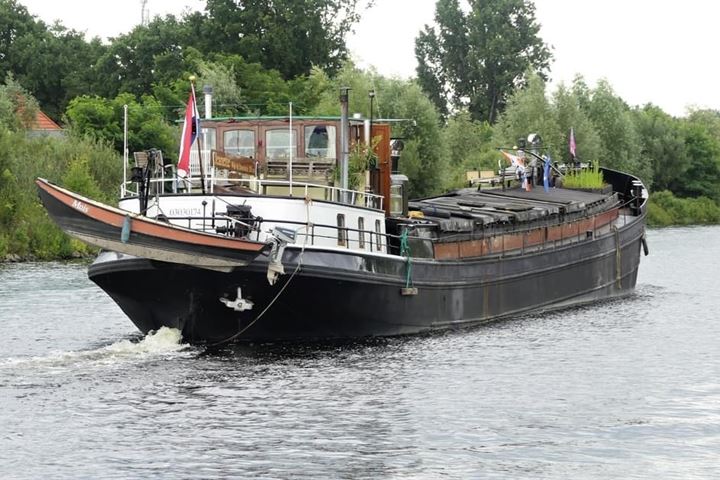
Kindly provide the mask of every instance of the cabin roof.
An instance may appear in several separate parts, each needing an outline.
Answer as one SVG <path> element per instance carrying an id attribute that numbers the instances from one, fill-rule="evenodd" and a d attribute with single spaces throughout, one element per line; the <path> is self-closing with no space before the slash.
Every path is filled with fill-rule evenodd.
<path id="1" fill-rule="evenodd" d="M 493 189 L 479 191 L 475 189 L 463 189 L 447 194 L 409 202 L 410 210 L 420 210 L 428 217 L 448 218 L 452 217 L 471 218 L 483 224 L 512 221 L 527 222 L 562 213 L 581 215 L 596 209 L 605 209 L 617 204 L 617 194 L 588 192 L 570 189 L 554 189 L 547 193 L 540 187 L 528 192 L 520 188 L 515 188 L 503 190 Z"/>

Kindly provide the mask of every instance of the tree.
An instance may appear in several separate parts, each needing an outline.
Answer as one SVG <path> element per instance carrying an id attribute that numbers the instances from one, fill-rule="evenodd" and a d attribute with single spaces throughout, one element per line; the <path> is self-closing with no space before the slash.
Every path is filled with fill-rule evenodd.
<path id="1" fill-rule="evenodd" d="M 259 63 L 249 62 L 239 55 L 229 55 L 219 54 L 214 56 L 215 62 L 205 64 L 201 69 L 202 77 L 215 76 L 215 80 L 220 81 L 220 87 L 224 84 L 222 96 L 217 102 L 220 108 L 225 108 L 225 112 L 232 115 L 284 115 L 288 113 L 289 102 L 293 100 L 290 95 L 290 86 L 277 71 L 264 69 Z"/>
<path id="2" fill-rule="evenodd" d="M 15 43 L 20 39 L 28 35 L 33 36 L 41 34 L 48 30 L 44 23 L 38 21 L 30 14 L 26 8 L 15 0 L 0 0 L 0 74 L 4 79 L 8 73 L 12 73 L 14 69 L 17 56 L 15 48 Z"/>
<path id="3" fill-rule="evenodd" d="M 34 97 L 15 80 L 11 74 L 8 74 L 4 84 L 0 84 L 0 128 L 5 128 L 12 131 L 25 130 L 34 120 L 38 111 L 38 104 Z"/>
<path id="4" fill-rule="evenodd" d="M 634 112 L 634 121 L 636 129 L 639 135 L 642 147 L 641 155 L 651 164 L 653 173 L 652 183 L 655 190 L 666 190 L 680 185 L 690 165 L 690 159 L 687 154 L 686 140 L 681 121 L 670 116 L 654 105 L 648 105 Z"/>
<path id="5" fill-rule="evenodd" d="M 582 100 L 581 104 L 586 105 L 586 112 L 596 129 L 601 140 L 600 163 L 611 168 L 629 172 L 641 177 L 648 188 L 652 185 L 652 167 L 648 159 L 641 155 L 642 145 L 634 124 L 632 114 L 629 107 L 620 97 L 616 96 L 610 84 L 605 80 L 600 80 L 595 89 L 590 92 L 591 96 L 590 101 Z M 580 92 L 583 84 L 579 84 Z"/>
<path id="6" fill-rule="evenodd" d="M 553 159 L 563 163 L 573 162 L 569 149 L 569 131 L 573 130 L 576 143 L 576 158 L 582 162 L 602 162 L 602 142 L 595 126 L 588 116 L 587 109 L 590 99 L 589 89 L 586 93 L 583 77 L 577 77 L 570 89 L 562 85 L 557 88 L 552 97 L 557 125 L 560 133 L 558 137 L 547 137 L 547 142 L 553 146 Z"/>
<path id="7" fill-rule="evenodd" d="M 113 38 L 107 50 L 97 61 L 98 76 L 102 79 L 94 91 L 105 98 L 112 98 L 121 93 L 129 92 L 137 96 L 148 94 L 154 85 L 171 83 L 181 78 L 188 72 L 194 71 L 201 56 L 199 52 L 189 48 L 187 30 L 174 16 L 170 15 L 163 18 L 156 18 L 147 26 L 139 25 L 129 33 Z"/>
<path id="8" fill-rule="evenodd" d="M 153 96 L 144 96 L 139 103 L 130 93 L 124 93 L 111 100 L 98 97 L 82 96 L 72 100 L 67 110 L 67 115 L 73 134 L 77 136 L 88 136 L 112 145 L 118 153 L 123 151 L 123 106 L 128 104 L 128 147 L 130 152 L 158 148 L 162 150 L 166 158 L 173 158 L 178 150 L 177 129 L 167 124 L 164 119 L 164 109 Z"/>
<path id="9" fill-rule="evenodd" d="M 69 100 L 77 95 L 92 93 L 92 88 L 96 84 L 94 66 L 105 47 L 96 39 L 86 43 L 83 33 L 68 29 L 57 23 L 50 27 L 30 15 L 25 8 L 14 0 L 0 0 L 0 78 L 4 78 L 8 73 L 12 73 L 19 83 L 33 94 L 43 110 L 54 119 L 59 120 Z"/>
<path id="10" fill-rule="evenodd" d="M 530 0 L 469 0 L 470 11 L 463 13 L 458 0 L 438 0 L 436 5 L 435 26 L 426 26 L 416 40 L 417 73 L 419 83 L 441 112 L 446 113 L 451 109 L 467 108 L 475 120 L 482 120 L 494 123 L 499 112 L 503 110 L 508 97 L 515 88 L 524 84 L 527 78 L 527 72 L 533 70 L 545 79 L 552 53 L 539 37 L 539 27 L 535 18 L 535 7 Z"/>
<path id="11" fill-rule="evenodd" d="M 351 62 L 347 62 L 334 79 L 328 79 L 324 73 L 315 72 L 309 81 L 317 86 L 324 85 L 325 89 L 321 95 L 317 106 L 309 114 L 322 115 L 339 115 L 340 110 L 339 97 L 340 87 L 350 87 L 349 110 L 353 113 L 360 113 L 368 118 L 370 114 L 369 90 L 374 90 L 376 94 L 373 106 L 373 118 L 392 118 L 401 120 L 392 124 L 392 135 L 396 138 L 403 138 L 405 146 L 400 159 L 400 170 L 409 177 L 409 193 L 411 197 L 419 197 L 437 193 L 445 189 L 448 184 L 449 177 L 446 160 L 443 153 L 439 114 L 432 103 L 415 82 L 379 76 L 373 71 L 365 72 L 356 68 Z"/>
<path id="12" fill-rule="evenodd" d="M 314 65 L 332 72 L 336 72 L 347 55 L 345 36 L 359 19 L 359 5 L 371 5 L 373 1 L 361 0 L 247 0 L 240 2 L 236 0 L 207 0 L 206 15 L 195 14 L 185 18 L 190 30 L 199 40 L 198 48 L 205 53 L 214 52 L 239 55 L 251 63 L 259 63 L 266 69 L 278 71 L 285 80 L 309 74 Z"/>
<path id="13" fill-rule="evenodd" d="M 536 133 L 540 135 L 544 144 L 552 148 L 552 156 L 557 159 L 559 155 L 559 140 L 563 136 L 557 124 L 554 106 L 548 100 L 545 94 L 545 83 L 538 75 L 530 75 L 527 87 L 518 90 L 509 98 L 506 109 L 500 116 L 495 126 L 494 139 L 497 145 L 505 146 L 516 145 L 518 140 L 526 138 L 530 133 Z"/>
<path id="14" fill-rule="evenodd" d="M 105 48 L 97 38 L 88 43 L 84 40 L 84 33 L 65 29 L 61 24 L 55 24 L 49 30 L 38 35 L 27 35 L 19 39 L 15 45 L 17 55 L 15 69 L 18 81 L 26 88 L 34 94 L 44 112 L 56 120 L 60 119 L 70 99 L 93 91 L 94 86 L 98 83 L 95 77 L 95 63 Z"/>
<path id="15" fill-rule="evenodd" d="M 444 145 L 446 149 L 446 156 L 451 166 L 456 167 L 461 166 L 470 169 L 477 169 L 483 166 L 488 166 L 480 155 L 486 153 L 489 149 L 496 153 L 493 147 L 492 138 L 493 128 L 486 122 L 480 122 L 472 119 L 467 111 L 461 111 L 449 118 L 443 131 Z"/>
<path id="16" fill-rule="evenodd" d="M 720 193 L 717 188 L 720 183 L 720 138 L 712 133 L 712 125 L 692 118 L 685 124 L 685 145 L 690 162 L 686 173 L 681 180 L 672 185 L 673 191 L 680 196 L 693 197 L 705 196 L 716 201 L 720 200 Z"/>

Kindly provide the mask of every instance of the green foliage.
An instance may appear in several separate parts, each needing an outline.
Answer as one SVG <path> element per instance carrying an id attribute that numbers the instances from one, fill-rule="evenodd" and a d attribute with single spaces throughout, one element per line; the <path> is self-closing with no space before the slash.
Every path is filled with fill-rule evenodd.
<path id="1" fill-rule="evenodd" d="M 494 123 L 499 112 L 503 110 L 508 97 L 516 86 L 525 84 L 527 71 L 534 70 L 544 77 L 548 71 L 551 53 L 539 36 L 540 27 L 535 18 L 535 6 L 530 0 L 469 0 L 470 11 L 466 13 L 461 8 L 458 0 L 437 0 L 435 17 L 436 26 L 426 26 L 416 40 L 415 52 L 418 62 L 417 74 L 419 83 L 443 114 L 448 112 L 448 100 L 453 109 L 467 108 L 473 119 Z"/>
<path id="2" fill-rule="evenodd" d="M 653 178 L 653 156 L 649 151 L 659 132 L 666 131 L 677 135 L 677 130 L 653 130 L 650 116 L 644 116 L 633 111 L 618 97 L 614 94 L 610 85 L 605 81 L 600 81 L 595 89 L 588 88 L 581 77 L 576 78 L 571 89 L 561 85 L 548 102 L 544 82 L 537 76 L 530 75 L 527 87 L 514 92 L 508 101 L 508 105 L 495 126 L 493 139 L 496 145 L 512 146 L 529 133 L 539 133 L 544 141 L 545 150 L 555 161 L 570 162 L 568 143 L 569 129 L 574 128 L 577 148 L 577 159 L 584 163 L 598 164 L 637 175 L 642 178 L 647 187 L 651 187 Z M 654 150 L 657 155 L 669 155 L 682 152 L 673 148 L 672 134 L 662 148 Z"/>
<path id="3" fill-rule="evenodd" d="M 676 225 L 713 224 L 720 224 L 720 206 L 715 202 L 707 197 L 691 198 L 678 198 L 668 191 L 654 192 L 650 197 L 650 201 L 648 207 L 648 225 L 658 227 Z"/>
<path id="4" fill-rule="evenodd" d="M 0 85 L 0 125 L 13 130 L 18 130 L 25 129 L 31 125 L 38 111 L 38 105 L 36 101 L 14 78 L 11 74 L 8 74 L 4 84 Z"/>
<path id="5" fill-rule="evenodd" d="M 183 47 L 190 46 L 186 29 L 174 16 L 170 15 L 163 18 L 157 17 L 147 26 L 137 26 L 130 32 L 112 39 L 111 43 L 96 61 L 96 68 L 98 75 L 103 81 L 97 84 L 94 93 L 109 98 L 116 97 L 119 93 L 128 92 L 138 96 L 149 93 L 155 84 L 169 84 L 182 77 L 185 72 L 194 70 L 193 57 L 184 52 Z"/>
<path id="6" fill-rule="evenodd" d="M 62 182 L 63 186 L 72 191 L 91 198 L 98 198 L 103 195 L 99 188 L 96 181 L 92 177 L 88 164 L 88 158 L 80 156 L 75 158 L 70 162 L 67 171 L 63 177 Z"/>
<path id="7" fill-rule="evenodd" d="M 673 182 L 674 191 L 682 196 L 693 197 L 705 196 L 720 201 L 720 192 L 717 187 L 720 183 L 720 138 L 713 134 L 710 126 L 705 123 L 690 120 L 685 126 L 685 146 L 689 161 L 689 166 L 679 182 Z"/>
<path id="8" fill-rule="evenodd" d="M 220 97 L 213 101 L 219 108 L 217 116 L 224 113 L 229 116 L 236 115 L 288 115 L 289 102 L 294 100 L 290 94 L 290 83 L 284 80 L 279 72 L 272 70 L 266 70 L 258 63 L 249 63 L 239 55 L 215 55 L 215 62 L 202 64 L 200 68 L 202 81 L 213 76 L 220 80 Z M 302 105 L 297 105 L 296 114 L 302 114 Z"/>
<path id="9" fill-rule="evenodd" d="M 597 129 L 602 145 L 600 154 L 602 164 L 611 168 L 637 174 L 649 185 L 652 178 L 650 166 L 642 163 L 640 139 L 635 128 L 632 115 L 629 108 L 622 99 L 616 96 L 612 88 L 607 81 L 601 79 L 593 92 L 586 111 Z"/>
<path id="10" fill-rule="evenodd" d="M 547 144 L 552 145 L 552 159 L 561 163 L 569 163 L 573 161 L 569 149 L 569 131 L 573 129 L 576 141 L 576 158 L 582 161 L 597 161 L 602 159 L 602 141 L 595 126 L 586 112 L 590 97 L 590 93 L 584 84 L 582 77 L 577 77 L 571 90 L 560 84 L 552 96 L 559 136 L 545 136 Z"/>
<path id="11" fill-rule="evenodd" d="M 525 139 L 529 133 L 539 133 L 543 139 L 544 143 L 554 148 L 551 152 L 554 158 L 558 158 L 557 143 L 550 141 L 562 137 L 556 118 L 556 113 L 554 107 L 546 98 L 544 81 L 538 75 L 530 75 L 528 84 L 525 88 L 517 90 L 509 99 L 506 111 L 500 116 L 494 130 L 494 138 L 496 145 L 505 146 L 512 146 L 517 145 L 519 139 Z"/>
<path id="12" fill-rule="evenodd" d="M 635 126 L 640 138 L 642 149 L 641 154 L 645 161 L 652 166 L 652 184 L 655 189 L 664 190 L 681 184 L 690 166 L 691 159 L 688 155 L 685 140 L 685 134 L 681 121 L 670 116 L 657 107 L 648 105 L 633 112 Z"/>
<path id="13" fill-rule="evenodd" d="M 377 165 L 377 157 L 375 150 L 379 142 L 380 138 L 378 137 L 371 140 L 371 147 L 364 143 L 356 143 L 350 148 L 348 171 L 348 180 L 349 188 L 357 190 L 361 190 L 365 185 L 365 180 L 366 172 L 372 167 Z M 341 172 L 335 172 L 338 174 Z"/>
<path id="14" fill-rule="evenodd" d="M 360 0 L 254 0 L 239 2 L 232 0 L 207 0 L 206 15 L 195 14 L 186 21 L 198 35 L 199 49 L 207 54 L 216 52 L 239 55 L 251 62 L 259 64 L 265 69 L 278 71 L 285 80 L 309 74 L 314 65 L 330 72 L 337 71 L 347 56 L 345 36 L 359 19 L 359 9 L 373 2 Z"/>
<path id="15" fill-rule="evenodd" d="M 77 136 L 86 136 L 110 144 L 120 153 L 123 149 L 123 113 L 124 105 L 128 105 L 128 148 L 130 152 L 145 150 L 152 148 L 160 148 L 168 158 L 172 158 L 178 150 L 177 127 L 169 125 L 164 118 L 164 109 L 153 96 L 143 96 L 139 102 L 130 94 L 121 94 L 112 100 L 86 96 L 78 97 L 71 102 L 67 111 L 67 117 L 73 134 Z"/>
<path id="16" fill-rule="evenodd" d="M 563 178 L 562 183 L 564 188 L 589 189 L 601 189 L 604 185 L 603 175 L 595 163 L 591 168 L 568 172 Z"/>
<path id="17" fill-rule="evenodd" d="M 320 94 L 317 107 L 309 113 L 317 115 L 339 115 L 339 98 L 340 87 L 350 87 L 349 104 L 350 112 L 363 114 L 366 118 L 370 116 L 370 104 L 368 92 L 373 89 L 376 93 L 373 103 L 373 118 L 392 118 L 401 120 L 392 124 L 392 136 L 405 140 L 406 148 L 401 154 L 400 170 L 407 175 L 410 181 L 409 191 L 411 196 L 422 196 L 436 193 L 444 189 L 448 182 L 447 164 L 443 152 L 439 114 L 415 82 L 377 76 L 374 72 L 362 72 L 348 61 L 335 78 L 329 79 L 318 73 L 314 73 L 316 85 L 325 85 L 325 90 Z M 408 142 L 418 150 L 407 148 Z"/>
<path id="18" fill-rule="evenodd" d="M 399 168 L 410 178 L 410 197 L 426 196 L 464 185 L 466 171 L 497 168 L 497 146 L 511 146 L 531 132 L 539 133 L 554 161 L 569 162 L 568 132 L 574 128 L 579 160 L 634 173 L 662 192 L 652 194 L 649 210 L 651 224 L 719 222 L 720 187 L 720 113 L 713 110 L 692 110 L 686 118 L 673 118 L 656 107 L 630 108 L 604 80 L 591 89 L 579 75 L 569 87 L 562 85 L 549 95 L 544 84 L 551 55 L 540 36 L 531 0 L 437 0 L 436 25 L 425 28 L 416 39 L 417 81 L 382 77 L 372 70 L 363 72 L 346 61 L 345 35 L 371 0 L 208 0 L 205 11 L 161 18 L 102 44 L 98 39 L 87 42 L 81 33 L 39 21 L 15 0 L 0 0 L 0 78 L 8 78 L 0 88 L 0 258 L 9 253 L 49 258 L 87 252 L 85 247 L 63 235 L 46 217 L 36 198 L 32 180 L 39 175 L 110 204 L 114 202 L 122 170 L 123 105 L 129 105 L 129 152 L 160 147 L 171 162 L 177 154 L 178 125 L 189 91 L 188 75 L 196 75 L 199 92 L 205 83 L 214 86 L 214 115 L 286 115 L 291 101 L 295 115 L 339 115 L 339 87 L 350 87 L 350 112 L 371 116 L 368 90 L 375 90 L 372 118 L 393 118 L 392 135 L 405 141 Z M 72 135 L 66 139 L 26 138 L 25 129 L 32 121 L 39 105 L 56 120 L 64 113 Z M 351 161 L 351 182 L 361 179 L 368 157 L 361 151 Z"/>
<path id="19" fill-rule="evenodd" d="M 498 145 L 492 141 L 493 129 L 487 122 L 480 122 L 471 119 L 469 112 L 461 111 L 449 118 L 446 126 L 442 131 L 442 142 L 444 146 L 444 155 L 448 162 L 449 172 L 448 187 L 453 189 L 465 186 L 466 182 L 466 172 L 478 170 L 495 170 L 497 166 L 497 151 L 494 147 Z"/>
<path id="20" fill-rule="evenodd" d="M 113 202 L 116 190 L 121 178 L 122 164 L 120 157 L 107 146 L 87 138 L 76 138 L 28 137 L 24 131 L 14 131 L 0 125 L 0 260 L 4 255 L 11 254 L 42 259 L 63 258 L 87 253 L 88 249 L 77 242 L 73 242 L 53 224 L 40 204 L 34 183 L 34 179 L 41 176 L 57 183 L 67 182 L 67 186 L 105 202 Z"/>
<path id="21" fill-rule="evenodd" d="M 30 91 L 39 102 L 45 112 L 57 121 L 71 98 L 92 88 L 97 83 L 93 66 L 105 47 L 97 39 L 86 43 L 83 32 L 68 30 L 59 24 L 48 26 L 28 13 L 27 9 L 15 0 L 0 0 L 0 78 L 5 78 L 7 74 L 12 73 L 21 85 Z"/>

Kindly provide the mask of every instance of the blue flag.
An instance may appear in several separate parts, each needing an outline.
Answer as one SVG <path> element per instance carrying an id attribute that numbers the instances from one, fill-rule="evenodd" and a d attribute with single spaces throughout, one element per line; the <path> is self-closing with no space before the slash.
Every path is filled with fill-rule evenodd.
<path id="1" fill-rule="evenodd" d="M 550 173 L 551 159 L 549 155 L 543 157 L 544 161 L 544 170 L 543 175 L 544 187 L 545 193 L 549 192 L 550 184 Z"/>

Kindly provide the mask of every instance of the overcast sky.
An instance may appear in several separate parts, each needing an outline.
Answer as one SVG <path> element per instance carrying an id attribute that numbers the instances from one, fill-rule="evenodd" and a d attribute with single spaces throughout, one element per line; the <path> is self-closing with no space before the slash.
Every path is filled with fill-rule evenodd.
<path id="1" fill-rule="evenodd" d="M 654 103 L 673 115 L 684 115 L 687 106 L 694 106 L 720 109 L 719 69 L 717 60 L 711 54 L 716 48 L 720 2 L 707 0 L 535 0 L 542 38 L 553 47 L 555 59 L 551 73 L 552 81 L 569 83 L 576 74 L 582 74 L 592 86 L 599 78 L 606 78 L 622 98 L 632 105 Z M 376 0 L 377 5 L 367 12 L 348 42 L 352 54 L 362 67 L 374 65 L 380 74 L 413 77 L 415 68 L 414 40 L 422 26 L 433 21 L 435 0 Z M 141 20 L 141 0 L 106 1 L 92 0 L 19 0 L 35 15 L 49 23 L 58 18 L 65 26 L 105 38 L 127 32 Z M 179 14 L 188 9 L 203 9 L 205 0 L 147 0 L 151 15 Z"/>

